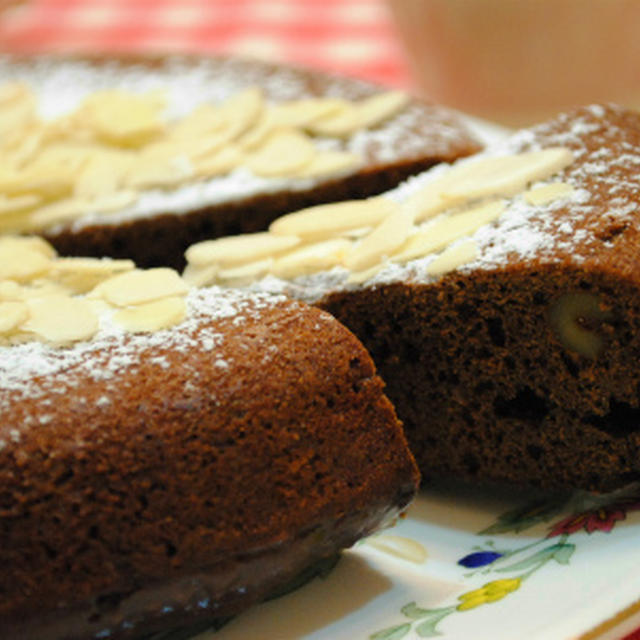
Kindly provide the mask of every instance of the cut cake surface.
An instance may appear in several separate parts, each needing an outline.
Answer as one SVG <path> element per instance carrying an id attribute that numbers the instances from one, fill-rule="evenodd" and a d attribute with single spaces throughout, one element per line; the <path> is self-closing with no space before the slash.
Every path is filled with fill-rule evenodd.
<path id="1" fill-rule="evenodd" d="M 343 266 L 369 256 L 362 248 L 377 228 L 353 234 L 333 268 L 285 278 L 271 274 L 251 286 L 280 291 L 317 303 L 352 329 L 372 353 L 425 476 L 448 476 L 543 486 L 608 490 L 640 477 L 640 378 L 637 365 L 640 354 L 640 179 L 640 115 L 614 106 L 597 105 L 580 109 L 514 135 L 477 156 L 426 172 L 384 196 L 400 204 L 392 221 L 402 224 L 416 203 L 421 215 L 430 207 L 435 218 L 410 226 L 396 248 L 382 235 L 389 254 L 373 252 L 378 264 L 357 273 Z M 513 177 L 521 163 L 531 173 L 519 182 Z M 431 245 L 425 256 L 413 255 L 410 248 Z M 276 274 L 285 262 L 278 256 L 270 269 Z M 546 174 L 538 172 L 541 164 L 550 168 Z"/>

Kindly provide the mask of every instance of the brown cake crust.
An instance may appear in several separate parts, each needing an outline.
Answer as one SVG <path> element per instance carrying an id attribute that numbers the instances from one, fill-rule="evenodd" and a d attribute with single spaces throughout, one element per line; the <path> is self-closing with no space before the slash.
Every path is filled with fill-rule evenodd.
<path id="1" fill-rule="evenodd" d="M 385 140 L 373 136 L 364 144 L 362 165 L 355 173 L 317 180 L 313 186 L 293 189 L 284 188 L 199 207 L 178 215 L 171 209 L 118 223 L 94 223 L 57 228 L 44 234 L 61 254 L 121 257 L 132 259 L 141 267 L 162 266 L 184 267 L 183 252 L 191 244 L 209 238 L 263 230 L 275 217 L 302 207 L 349 198 L 364 198 L 392 188 L 404 179 L 440 162 L 449 162 L 477 151 L 481 146 L 455 113 L 442 107 L 413 100 L 397 118 Z M 24 68 L 40 65 L 48 60 L 51 64 L 77 62 L 89 65 L 98 74 L 107 71 L 111 79 L 117 77 L 117 70 L 166 71 L 172 65 L 181 64 L 186 69 L 205 64 L 212 65 L 211 79 L 215 80 L 215 69 L 247 79 L 244 86 L 258 85 L 274 100 L 281 99 L 285 92 L 289 99 L 330 95 L 355 100 L 381 92 L 385 88 L 358 80 L 300 68 L 279 66 L 256 60 L 189 56 L 130 56 L 63 57 L 12 57 L 9 61 Z M 284 89 L 277 88 L 281 78 Z M 401 124 L 399 118 L 408 119 Z"/>
<path id="2" fill-rule="evenodd" d="M 78 363 L 53 375 L 34 377 L 26 385 L 6 384 L 0 392 L 0 563 L 0 636 L 25 639 L 79 640 L 110 632 L 109 638 L 131 638 L 204 619 L 233 615 L 284 585 L 309 565 L 331 556 L 390 519 L 408 504 L 417 484 L 417 472 L 399 424 L 367 353 L 353 335 L 323 312 L 283 300 L 254 302 L 249 298 L 238 313 L 216 318 L 201 316 L 197 324 L 172 330 L 183 334 L 178 345 L 155 340 L 126 358 L 115 347 L 98 350 L 95 366 Z M 217 341 L 213 350 L 203 337 L 204 333 Z"/>
<path id="3" fill-rule="evenodd" d="M 588 195 L 580 205 L 570 203 L 530 219 L 520 232 L 520 238 L 543 231 L 553 240 L 535 249 L 530 257 L 509 254 L 496 261 L 462 268 L 437 280 L 425 281 L 409 272 L 403 281 L 326 294 L 318 303 L 355 332 L 372 354 L 407 431 L 407 435 L 422 471 L 429 477 L 448 476 L 558 488 L 564 487 L 606 491 L 640 478 L 640 377 L 636 366 L 640 352 L 640 184 L 636 167 L 640 161 L 640 115 L 620 108 L 600 106 L 580 109 L 515 137 L 513 151 L 564 145 L 574 151 L 575 161 L 557 178 Z M 595 355 L 576 351 L 558 331 L 556 310 L 567 308 L 568 320 L 577 323 L 603 345 Z M 604 315 L 604 319 L 570 311 L 569 300 L 586 295 Z M 500 226 L 493 237 L 499 242 Z"/>

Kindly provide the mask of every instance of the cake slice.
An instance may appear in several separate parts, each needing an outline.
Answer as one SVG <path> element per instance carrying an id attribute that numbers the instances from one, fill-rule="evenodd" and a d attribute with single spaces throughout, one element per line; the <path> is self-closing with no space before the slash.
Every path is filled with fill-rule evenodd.
<path id="1" fill-rule="evenodd" d="M 278 215 L 309 205 L 376 194 L 397 185 L 403 179 L 441 161 L 450 161 L 478 150 L 479 144 L 454 112 L 364 82 L 314 72 L 230 58 L 102 58 L 84 59 L 0 56 L 0 154 L 4 163 L 0 178 L 0 232 L 41 233 L 64 254 L 133 259 L 141 266 L 183 266 L 183 253 L 188 245 L 206 238 L 263 230 Z"/>
<path id="2" fill-rule="evenodd" d="M 640 478 L 640 376 L 637 365 L 640 349 L 640 115 L 618 107 L 597 105 L 579 109 L 521 132 L 471 158 L 433 169 L 382 197 L 320 211 L 310 209 L 273 222 L 269 237 L 298 237 L 297 246 L 271 254 L 254 249 L 247 237 L 245 262 L 226 262 L 224 244 L 203 243 L 188 250 L 187 278 L 282 291 L 328 310 L 357 334 L 371 353 L 395 405 L 420 466 L 427 477 L 450 476 L 549 487 L 574 487 L 605 491 Z"/>
<path id="3" fill-rule="evenodd" d="M 129 261 L 59 258 L 40 238 L 0 238 L 0 630 L 0 637 L 27 640 L 137 639 L 230 616 L 286 588 L 365 535 L 392 523 L 414 496 L 419 477 L 403 433 L 367 353 L 355 337 L 324 311 L 278 296 L 208 289 L 191 289 L 170 269 L 139 270 Z"/>

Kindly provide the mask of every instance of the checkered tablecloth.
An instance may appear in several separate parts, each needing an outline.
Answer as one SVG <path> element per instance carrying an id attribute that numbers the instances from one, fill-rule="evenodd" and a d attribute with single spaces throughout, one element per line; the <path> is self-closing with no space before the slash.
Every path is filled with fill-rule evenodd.
<path id="1" fill-rule="evenodd" d="M 246 55 L 281 62 L 290 62 L 357 76 L 398 87 L 410 87 L 409 73 L 383 0 L 30 0 L 13 6 L 0 15 L 0 49 L 13 52 L 72 52 L 115 51 L 220 52 Z"/>

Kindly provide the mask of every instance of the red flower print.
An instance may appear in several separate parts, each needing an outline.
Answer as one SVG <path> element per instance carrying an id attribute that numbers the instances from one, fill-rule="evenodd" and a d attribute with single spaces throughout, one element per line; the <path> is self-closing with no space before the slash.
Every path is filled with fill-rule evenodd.
<path id="1" fill-rule="evenodd" d="M 614 528 L 616 522 L 626 519 L 626 509 L 618 504 L 605 506 L 578 514 L 574 514 L 560 521 L 553 525 L 547 537 L 549 538 L 563 534 L 570 535 L 582 529 L 590 534 L 596 531 L 609 532 Z"/>

